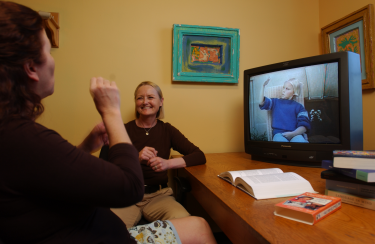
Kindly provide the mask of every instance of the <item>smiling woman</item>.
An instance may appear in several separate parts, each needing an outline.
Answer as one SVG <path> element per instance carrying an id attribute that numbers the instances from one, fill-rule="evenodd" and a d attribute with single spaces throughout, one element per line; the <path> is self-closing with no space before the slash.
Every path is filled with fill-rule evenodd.
<path id="1" fill-rule="evenodd" d="M 164 98 L 161 90 L 156 84 L 149 82 L 142 82 L 136 89 L 134 96 L 135 96 L 135 105 L 136 119 L 140 120 L 141 114 L 143 120 L 148 119 L 151 127 L 153 127 L 155 122 L 157 118 L 162 120 L 164 117 L 164 109 L 163 104 Z M 141 125 L 144 127 L 146 125 Z"/>
<path id="2" fill-rule="evenodd" d="M 145 183 L 145 194 L 142 201 L 130 207 L 119 209 L 112 209 L 129 227 L 137 224 L 143 215 L 147 220 L 151 222 L 159 219 L 164 220 L 180 218 L 190 215 L 181 204 L 174 200 L 172 189 L 167 186 L 168 180 L 167 170 L 177 168 L 202 164 L 206 162 L 205 156 L 203 152 L 186 138 L 180 131 L 170 124 L 159 120 L 164 117 L 164 98 L 161 90 L 159 86 L 152 82 L 147 81 L 139 84 L 136 89 L 134 94 L 136 119 L 125 124 L 125 126 L 134 145 L 137 149 L 139 153 L 139 159 L 143 172 Z M 183 155 L 185 155 L 181 158 L 169 159 L 171 147 Z M 101 158 L 108 159 L 107 155 L 108 147 L 104 146 L 100 154 Z"/>

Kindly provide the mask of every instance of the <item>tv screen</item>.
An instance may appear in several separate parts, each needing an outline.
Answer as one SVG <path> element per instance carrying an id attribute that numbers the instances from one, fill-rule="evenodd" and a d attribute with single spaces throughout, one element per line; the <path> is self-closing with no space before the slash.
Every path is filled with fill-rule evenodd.
<path id="1" fill-rule="evenodd" d="M 332 150 L 363 150 L 362 105 L 362 96 L 360 63 L 358 54 L 347 52 L 342 52 L 317 56 L 296 60 L 245 70 L 244 75 L 244 87 L 245 149 L 247 153 L 267 159 L 276 159 L 280 163 L 287 163 L 306 166 L 320 166 L 321 160 L 332 159 Z"/>

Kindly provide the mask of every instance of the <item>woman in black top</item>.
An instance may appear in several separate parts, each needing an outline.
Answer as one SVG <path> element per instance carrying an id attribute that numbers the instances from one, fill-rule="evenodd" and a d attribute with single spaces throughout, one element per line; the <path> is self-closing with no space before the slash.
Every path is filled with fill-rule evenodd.
<path id="1" fill-rule="evenodd" d="M 150 222 L 157 220 L 168 220 L 185 217 L 190 215 L 183 206 L 174 199 L 172 189 L 167 186 L 168 180 L 167 169 L 173 169 L 196 165 L 204 164 L 206 160 L 204 153 L 184 136 L 179 130 L 169 123 L 159 120 L 164 118 L 164 99 L 162 91 L 158 85 L 149 81 L 139 83 L 134 92 L 135 108 L 135 119 L 124 125 L 133 144 L 137 149 L 139 153 L 139 159 L 144 176 L 145 186 L 145 195 L 141 202 L 135 204 L 129 207 L 112 209 L 125 223 L 128 227 L 136 225 L 142 216 Z M 100 158 L 108 159 L 108 147 L 104 146 L 100 154 Z M 170 159 L 170 154 L 171 148 L 184 156 Z"/>

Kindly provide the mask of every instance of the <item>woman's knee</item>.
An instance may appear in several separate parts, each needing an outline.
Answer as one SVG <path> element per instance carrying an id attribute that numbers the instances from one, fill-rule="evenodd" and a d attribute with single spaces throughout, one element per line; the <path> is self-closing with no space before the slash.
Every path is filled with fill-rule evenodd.
<path id="1" fill-rule="evenodd" d="M 210 229 L 210 228 L 207 222 L 204 218 L 195 216 L 191 216 L 191 220 L 192 218 L 193 220 L 194 221 L 196 226 L 199 226 L 200 229 Z"/>
<path id="2" fill-rule="evenodd" d="M 150 221 L 175 219 L 182 218 L 190 216 L 186 209 L 171 196 L 163 196 L 150 202 L 143 210 L 143 215 L 146 219 Z"/>
<path id="3" fill-rule="evenodd" d="M 167 208 L 166 215 L 168 218 L 168 219 L 172 219 L 188 217 L 191 215 L 189 213 L 181 204 L 174 200 L 173 203 L 174 204 L 169 204 L 169 207 Z"/>
<path id="4" fill-rule="evenodd" d="M 185 244 L 192 244 L 207 243 L 211 244 L 211 243 L 215 244 L 216 242 L 210 227 L 206 221 L 206 220 L 200 217 L 191 216 L 185 218 L 169 220 L 174 225 L 181 240 Z"/>
<path id="5" fill-rule="evenodd" d="M 202 234 L 211 233 L 211 229 L 209 225 L 205 219 L 201 217 L 191 216 L 186 218 L 185 218 L 187 222 L 191 229 L 193 229 L 196 234 L 200 233 Z"/>

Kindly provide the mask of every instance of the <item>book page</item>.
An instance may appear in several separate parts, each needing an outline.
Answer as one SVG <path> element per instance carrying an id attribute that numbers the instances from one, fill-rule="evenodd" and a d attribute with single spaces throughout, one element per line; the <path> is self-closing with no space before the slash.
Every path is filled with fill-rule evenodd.
<path id="1" fill-rule="evenodd" d="M 312 187 L 310 183 L 305 179 L 299 175 L 295 173 L 290 172 L 288 173 L 278 174 L 264 175 L 246 176 L 239 178 L 235 181 L 235 185 L 242 185 L 251 192 L 251 191 L 256 199 L 261 199 L 283 197 L 290 196 L 299 195 L 306 192 L 315 192 Z"/>
<path id="2" fill-rule="evenodd" d="M 270 168 L 268 169 L 262 169 L 250 170 L 234 171 L 230 171 L 224 172 L 219 175 L 219 177 L 223 178 L 227 178 L 233 182 L 234 182 L 237 177 L 251 176 L 255 175 L 259 175 L 274 174 L 283 173 L 283 171 L 281 169 L 277 168 Z"/>

